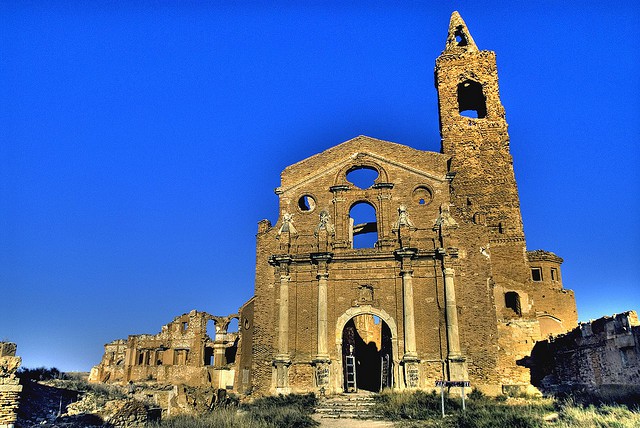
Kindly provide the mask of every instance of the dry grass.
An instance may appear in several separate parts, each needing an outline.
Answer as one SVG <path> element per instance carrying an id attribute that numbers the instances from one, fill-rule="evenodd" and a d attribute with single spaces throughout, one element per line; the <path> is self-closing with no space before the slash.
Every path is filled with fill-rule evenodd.
<path id="1" fill-rule="evenodd" d="M 556 427 L 563 428 L 636 428 L 640 427 L 640 411 L 636 408 L 619 405 L 602 404 L 596 405 L 590 404 L 586 405 L 571 399 L 557 402 L 552 399 L 528 398 L 490 398 L 477 393 L 471 395 L 467 401 L 466 413 L 461 410 L 460 399 L 445 398 L 446 419 L 441 417 L 441 403 L 439 394 L 428 394 L 423 392 L 381 393 L 375 410 L 382 416 L 395 421 L 398 428 L 490 428 L 499 427 L 522 428 Z M 557 413 L 556 421 L 546 422 L 545 417 Z"/>
<path id="2" fill-rule="evenodd" d="M 566 403 L 560 406 L 560 420 L 553 426 L 561 428 L 577 427 L 586 428 L 635 428 L 640 427 L 640 412 L 631 410 L 627 406 L 614 405 L 604 405 L 597 407 L 591 404 L 587 407 L 578 406 L 568 403 Z"/>

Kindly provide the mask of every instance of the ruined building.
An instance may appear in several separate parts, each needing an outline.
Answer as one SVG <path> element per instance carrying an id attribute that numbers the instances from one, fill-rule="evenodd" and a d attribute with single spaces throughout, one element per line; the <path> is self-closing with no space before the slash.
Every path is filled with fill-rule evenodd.
<path id="1" fill-rule="evenodd" d="M 365 136 L 357 137 L 285 168 L 276 192 L 279 198 L 279 217 L 275 225 L 264 219 L 257 227 L 255 296 L 239 310 L 239 343 L 234 362 L 207 364 L 207 355 L 225 350 L 235 340 L 226 336 L 223 322 L 219 333 L 209 338 L 202 326 L 209 315 L 193 312 L 173 321 L 157 336 L 133 336 L 107 345 L 105 357 L 93 377 L 109 381 L 150 377 L 166 381 L 180 379 L 195 384 L 207 384 L 221 370 L 234 370 L 234 389 L 241 393 L 265 394 L 312 391 L 330 393 L 363 389 L 433 388 L 436 380 L 470 380 L 472 387 L 499 394 L 504 386 L 525 388 L 530 382 L 530 370 L 516 363 L 530 353 L 536 340 L 573 329 L 578 323 L 573 293 L 563 288 L 559 257 L 549 251 L 527 251 L 504 111 L 500 100 L 495 52 L 479 50 L 457 11 L 452 15 L 444 52 L 436 59 L 435 82 L 438 97 L 441 140 L 441 153 L 425 151 Z"/>
<path id="2" fill-rule="evenodd" d="M 162 331 L 155 335 L 145 334 L 129 336 L 127 340 L 121 339 L 105 344 L 105 352 L 101 362 L 91 370 L 89 381 L 96 382 L 125 383 L 129 381 L 152 381 L 169 384 L 183 384 L 193 386 L 208 386 L 232 389 L 234 384 L 236 356 L 238 349 L 239 337 L 237 332 L 228 332 L 228 328 L 232 320 L 238 318 L 236 314 L 224 317 L 215 316 L 194 310 L 175 318 L 171 323 L 162 327 Z"/>
<path id="3" fill-rule="evenodd" d="M 640 325 L 636 311 L 631 311 L 583 323 L 568 333 L 536 343 L 530 358 L 526 358 L 525 365 L 531 368 L 532 382 L 543 390 L 552 392 L 569 388 L 581 387 L 601 391 L 613 390 L 640 393 Z"/>
<path id="4" fill-rule="evenodd" d="M 255 297 L 252 303 L 252 363 L 240 369 L 250 371 L 251 387 L 263 393 L 312 391 L 321 388 L 333 393 L 345 390 L 355 386 L 376 391 L 382 388 L 432 388 L 437 379 L 469 380 L 473 386 L 496 393 L 505 385 L 529 385 L 529 371 L 515 363 L 530 352 L 535 340 L 576 327 L 577 315 L 573 292 L 563 289 L 560 268 L 562 259 L 547 251 L 527 251 L 504 111 L 500 101 L 495 52 L 479 50 L 459 14 L 452 15 L 444 52 L 436 59 L 435 80 L 440 113 L 441 153 L 427 152 L 361 135 L 284 169 L 277 192 L 279 199 L 279 220 L 274 226 L 264 219 L 258 226 Z M 370 315 L 381 323 L 381 347 L 372 346 L 354 332 L 354 318 Z M 363 376 L 371 381 L 361 387 L 356 381 Z"/>
<path id="5" fill-rule="evenodd" d="M 16 344 L 8 342 L 0 342 L 0 428 L 13 428 L 17 419 L 17 413 L 20 395 L 22 388 L 16 375 L 16 373 L 21 364 L 21 358 L 16 355 Z"/>

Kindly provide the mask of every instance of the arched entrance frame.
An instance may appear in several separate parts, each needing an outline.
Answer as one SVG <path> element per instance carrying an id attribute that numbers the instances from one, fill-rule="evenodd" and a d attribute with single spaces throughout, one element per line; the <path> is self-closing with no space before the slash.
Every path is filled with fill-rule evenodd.
<path id="1" fill-rule="evenodd" d="M 393 389 L 399 388 L 399 364 L 400 358 L 398 344 L 398 328 L 394 319 L 385 311 L 381 309 L 375 308 L 370 305 L 362 305 L 355 307 L 351 307 L 342 315 L 337 319 L 335 335 L 335 348 L 337 357 L 333 377 L 332 388 L 334 393 L 339 393 L 343 392 L 344 373 L 343 369 L 342 352 L 342 343 L 343 331 L 348 321 L 359 315 L 371 314 L 378 317 L 387 324 L 391 333 L 392 354 L 394 362 L 393 367 L 393 376 L 394 384 Z"/>

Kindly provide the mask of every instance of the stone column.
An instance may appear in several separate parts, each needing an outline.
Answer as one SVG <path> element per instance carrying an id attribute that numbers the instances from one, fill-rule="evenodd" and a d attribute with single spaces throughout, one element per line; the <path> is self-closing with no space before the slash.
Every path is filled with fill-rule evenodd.
<path id="1" fill-rule="evenodd" d="M 330 191 L 334 194 L 332 199 L 334 210 L 335 237 L 334 248 L 350 248 L 349 235 L 349 214 L 345 203 L 346 199 L 344 195 L 349 189 L 349 185 L 338 185 L 330 187 Z"/>
<path id="2" fill-rule="evenodd" d="M 332 253 L 317 253 L 311 255 L 312 260 L 318 265 L 318 271 L 317 278 L 318 282 L 317 325 L 317 353 L 313 363 L 315 367 L 316 385 L 320 388 L 324 388 L 328 386 L 330 382 L 330 369 L 329 371 L 330 358 L 328 348 L 328 325 L 327 306 L 328 269 L 328 264 L 332 257 Z"/>
<path id="3" fill-rule="evenodd" d="M 419 361 L 416 346 L 414 307 L 413 294 L 413 283 L 412 285 L 413 271 L 411 268 L 411 260 L 417 253 L 417 249 L 408 248 L 405 248 L 395 251 L 395 255 L 401 260 L 401 270 L 400 274 L 402 279 L 403 297 L 403 312 L 404 316 L 403 320 L 404 330 L 404 353 L 402 361 L 404 368 L 405 385 L 409 388 L 417 388 L 419 385 L 419 369 L 418 365 Z"/>
<path id="4" fill-rule="evenodd" d="M 403 300 L 404 322 L 404 350 L 405 348 L 404 358 L 417 358 L 416 348 L 415 331 L 414 305 L 413 300 L 413 291 L 412 280 L 413 270 L 403 270 L 401 272 L 403 288 Z"/>
<path id="5" fill-rule="evenodd" d="M 454 281 L 454 269 L 445 267 L 443 269 L 445 285 L 445 309 L 447 330 L 448 354 L 449 357 L 459 357 L 461 354 L 460 349 L 458 327 L 457 310 Z"/>
<path id="6" fill-rule="evenodd" d="M 277 354 L 274 359 L 275 392 L 285 394 L 289 393 L 288 380 L 288 369 L 291 363 L 288 346 L 289 342 L 289 285 L 290 279 L 289 270 L 289 266 L 292 260 L 290 256 L 286 255 L 272 256 L 272 263 L 277 266 L 280 274 L 279 301 L 278 331 L 277 344 Z"/>
<path id="7" fill-rule="evenodd" d="M 320 358 L 328 359 L 327 327 L 327 288 L 328 272 L 317 274 L 318 284 L 318 297 L 317 320 L 318 341 L 317 346 L 317 359 L 322 359 Z"/>
<path id="8" fill-rule="evenodd" d="M 279 301 L 278 342 L 278 356 L 288 358 L 288 346 L 289 324 L 289 288 L 290 276 L 287 271 L 286 273 L 281 273 L 280 280 Z"/>
<path id="9" fill-rule="evenodd" d="M 445 290 L 445 305 L 446 327 L 448 350 L 447 359 L 449 375 L 449 380 L 457 381 L 462 380 L 466 380 L 468 377 L 465 360 L 460 348 L 457 309 L 454 279 L 455 273 L 454 269 L 443 266 L 443 271 L 445 283 L 444 292 Z"/>

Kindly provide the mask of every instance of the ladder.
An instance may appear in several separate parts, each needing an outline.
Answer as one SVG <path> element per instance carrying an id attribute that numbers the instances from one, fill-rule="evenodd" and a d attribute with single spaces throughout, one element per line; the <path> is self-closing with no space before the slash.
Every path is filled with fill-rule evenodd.
<path id="1" fill-rule="evenodd" d="M 387 354 L 381 357 L 381 371 L 380 392 L 383 389 L 391 386 L 390 383 L 390 362 L 389 355 Z"/>
<path id="2" fill-rule="evenodd" d="M 351 355 L 349 356 L 345 356 L 345 374 L 346 392 L 357 392 L 356 377 L 356 370 L 355 357 Z"/>

